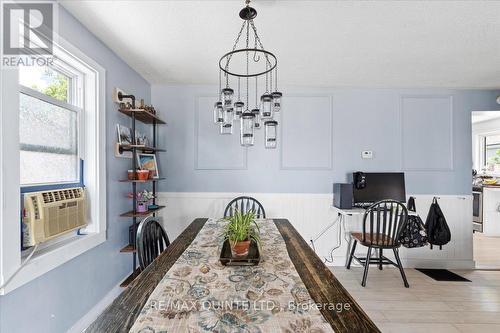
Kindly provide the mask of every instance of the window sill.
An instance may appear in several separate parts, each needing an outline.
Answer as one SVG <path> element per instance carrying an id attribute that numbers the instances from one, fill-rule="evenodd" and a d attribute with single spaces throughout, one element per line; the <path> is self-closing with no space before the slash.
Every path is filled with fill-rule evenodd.
<path id="1" fill-rule="evenodd" d="M 102 243 L 106 240 L 105 232 L 82 235 L 76 235 L 58 243 L 42 249 L 33 255 L 29 262 L 17 273 L 7 286 L 0 290 L 0 295 L 4 295 L 17 288 L 31 281 L 53 269 L 63 264 Z"/>

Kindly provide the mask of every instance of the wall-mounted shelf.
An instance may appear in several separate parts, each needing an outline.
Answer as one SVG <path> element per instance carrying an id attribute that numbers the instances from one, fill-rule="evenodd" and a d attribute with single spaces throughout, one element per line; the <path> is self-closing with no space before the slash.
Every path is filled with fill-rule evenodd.
<path id="1" fill-rule="evenodd" d="M 120 285 L 120 287 L 127 287 L 140 273 L 141 271 L 138 267 L 134 272 L 125 279 Z"/>
<path id="2" fill-rule="evenodd" d="M 146 217 L 151 215 L 155 213 L 164 208 L 166 207 L 164 206 L 157 206 L 159 207 L 155 209 L 151 209 L 146 212 L 142 213 L 139 212 L 129 211 L 120 215 L 122 217 Z"/>
<path id="3" fill-rule="evenodd" d="M 118 111 L 130 117 L 134 114 L 135 114 L 135 119 L 144 123 L 149 124 L 154 124 L 152 123 L 161 124 L 167 124 L 156 115 L 142 109 L 119 109 Z"/>
<path id="4" fill-rule="evenodd" d="M 122 151 L 131 151 L 135 148 L 137 150 L 144 152 L 166 152 L 166 150 L 164 149 L 159 148 L 155 147 L 150 147 L 142 145 L 127 145 L 123 144 L 125 145 L 119 145 L 119 149 Z"/>
<path id="5" fill-rule="evenodd" d="M 166 179 L 164 178 L 152 178 L 154 179 L 140 180 L 128 180 L 130 179 L 119 180 L 119 182 L 132 183 L 147 183 L 159 181 Z"/>
<path id="6" fill-rule="evenodd" d="M 129 253 L 136 252 L 136 250 L 134 246 L 134 245 L 129 244 L 127 245 L 121 249 L 120 248 L 120 252 L 125 253 Z"/>
<path id="7" fill-rule="evenodd" d="M 138 152 L 145 152 L 155 154 L 166 151 L 157 147 L 156 133 L 158 124 L 165 124 L 165 121 L 159 118 L 157 114 L 151 113 L 143 109 L 139 109 L 135 107 L 135 96 L 129 95 L 118 94 L 119 100 L 126 98 L 132 101 L 132 108 L 128 109 L 118 109 L 119 112 L 128 116 L 131 118 L 131 142 L 135 142 L 136 124 L 137 121 L 147 124 L 151 124 L 153 134 L 151 147 L 140 145 L 124 144 L 117 147 L 121 155 L 124 152 L 131 152 L 132 158 L 131 169 L 135 169 L 137 165 Z M 129 230 L 132 244 L 129 244 L 120 250 L 120 252 L 132 254 L 132 268 L 133 273 L 124 280 L 120 286 L 125 287 L 129 285 L 139 274 L 141 270 L 137 263 L 136 237 L 137 233 L 137 226 L 143 218 L 153 215 L 161 209 L 165 208 L 165 206 L 159 206 L 155 209 L 151 209 L 143 213 L 135 212 L 137 201 L 137 197 L 138 189 L 137 184 L 142 183 L 147 183 L 151 184 L 153 196 L 156 197 L 156 188 L 157 182 L 166 178 L 156 178 L 145 180 L 130 180 L 128 179 L 120 180 L 120 182 L 131 184 L 133 196 L 131 202 L 132 206 L 132 210 L 122 214 L 119 216 L 131 218 L 132 222 L 131 226 Z M 156 204 L 156 200 L 154 197 L 152 204 Z"/>

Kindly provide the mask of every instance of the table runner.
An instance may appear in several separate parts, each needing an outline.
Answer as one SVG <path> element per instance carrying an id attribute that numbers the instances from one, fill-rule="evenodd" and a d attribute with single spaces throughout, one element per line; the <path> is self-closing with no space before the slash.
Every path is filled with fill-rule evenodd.
<path id="1" fill-rule="evenodd" d="M 285 242 L 272 220 L 258 220 L 261 233 L 261 252 L 262 260 L 258 266 L 224 266 L 220 264 L 219 258 L 223 240 L 222 233 L 225 221 L 221 220 L 209 219 L 194 240 L 166 274 L 152 293 L 130 331 L 134 333 L 165 332 L 247 332 L 251 333 L 284 332 L 305 332 L 316 333 L 333 331 L 330 325 L 325 321 L 318 308 L 314 303 L 288 255 Z"/>

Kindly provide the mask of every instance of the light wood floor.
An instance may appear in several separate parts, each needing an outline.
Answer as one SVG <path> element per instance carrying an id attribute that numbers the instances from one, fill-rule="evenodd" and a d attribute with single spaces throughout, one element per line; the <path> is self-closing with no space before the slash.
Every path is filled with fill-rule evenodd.
<path id="1" fill-rule="evenodd" d="M 409 290 L 404 288 L 399 271 L 393 268 L 385 268 L 380 272 L 376 266 L 371 266 L 368 274 L 367 287 L 361 287 L 362 267 L 351 267 L 350 271 L 342 267 L 331 267 L 334 274 L 373 320 L 382 332 L 395 332 L 399 333 L 414 332 L 423 332 L 427 333 L 440 332 L 500 332 L 500 271 L 453 271 L 473 282 L 438 282 L 413 269 L 405 269 L 410 286 Z"/>
<path id="2" fill-rule="evenodd" d="M 474 259 L 476 262 L 476 267 L 487 268 L 500 268 L 500 237 L 489 237 L 485 236 L 481 233 L 474 233 L 473 240 Z"/>

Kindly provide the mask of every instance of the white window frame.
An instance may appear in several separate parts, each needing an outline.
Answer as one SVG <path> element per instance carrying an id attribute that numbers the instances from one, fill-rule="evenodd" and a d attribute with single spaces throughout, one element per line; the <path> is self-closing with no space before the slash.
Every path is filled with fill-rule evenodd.
<path id="1" fill-rule="evenodd" d="M 81 141 L 84 139 L 84 123 L 82 123 L 82 113 L 84 112 L 83 107 L 78 106 L 62 101 L 56 99 L 31 88 L 19 84 L 19 92 L 21 93 L 40 100 L 46 103 L 60 107 L 71 111 L 77 113 L 77 155 L 78 159 L 83 159 L 83 156 L 80 151 L 84 146 Z M 51 186 L 55 186 L 61 184 L 72 184 L 80 182 L 80 164 L 78 161 L 77 166 L 77 179 L 73 181 L 61 181 L 46 183 L 39 183 L 21 184 L 21 187 L 25 187 L 44 186 L 48 185 Z M 72 99 L 74 96 L 78 100 L 78 95 L 73 93 L 68 93 L 68 99 Z M 81 76 L 82 80 L 84 75 L 82 72 Z M 70 86 L 69 89 L 73 89 Z"/>
<path id="2" fill-rule="evenodd" d="M 500 131 L 495 130 L 493 131 L 482 131 L 473 133 L 473 156 L 474 154 L 473 163 L 475 168 L 477 168 L 478 173 L 482 174 L 482 170 L 486 167 L 486 161 L 484 157 L 485 151 L 485 141 L 487 136 L 500 135 Z M 487 170 L 484 174 L 494 176 L 500 176 L 500 172 L 490 171 Z"/>
<path id="3" fill-rule="evenodd" d="M 83 125 L 84 132 L 79 135 L 79 153 L 84 160 L 84 181 L 86 186 L 88 226 L 82 230 L 83 234 L 65 238 L 59 242 L 41 248 L 12 279 L 4 288 L 0 290 L 0 295 L 6 294 L 102 243 L 106 241 L 106 186 L 105 123 L 105 69 L 59 36 L 58 41 L 54 46 L 54 56 L 62 61 L 73 65 L 84 74 L 84 92 L 82 100 L 83 111 L 79 120 Z M 19 94 L 21 90 L 18 79 L 19 74 L 17 69 L 1 67 L 0 72 L 0 89 L 1 93 L 0 114 L 0 162 L 2 166 L 0 173 L 0 203 L 2 208 L 0 212 L 0 286 L 20 267 L 23 260 L 21 251 L 20 208 L 20 185 L 19 153 Z M 82 87 L 72 87 L 72 89 L 79 89 Z"/>

